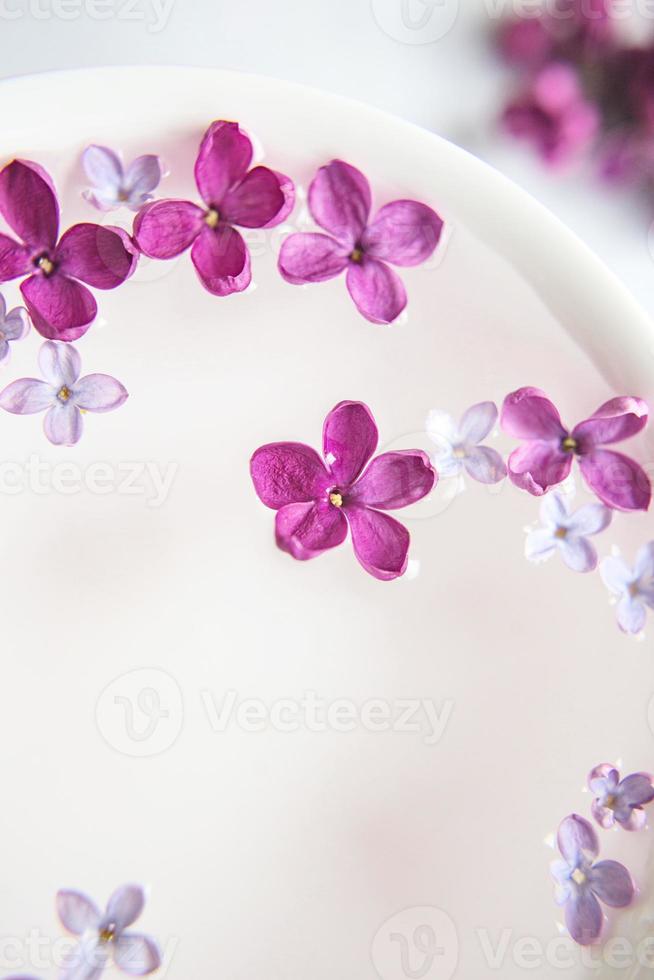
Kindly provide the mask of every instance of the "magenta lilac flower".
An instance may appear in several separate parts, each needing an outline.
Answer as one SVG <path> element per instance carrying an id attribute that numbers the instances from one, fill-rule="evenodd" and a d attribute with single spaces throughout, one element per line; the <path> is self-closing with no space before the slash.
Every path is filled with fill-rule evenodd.
<path id="1" fill-rule="evenodd" d="M 154 259 L 172 259 L 191 247 L 191 260 L 204 287 L 213 294 L 223 296 L 246 289 L 251 281 L 250 255 L 245 242 L 237 228 L 262 228 L 277 225 L 287 217 L 294 204 L 294 186 L 289 178 L 262 165 L 250 169 L 253 155 L 252 143 L 236 122 L 217 121 L 211 124 L 203 138 L 195 165 L 195 179 L 203 205 L 183 200 L 162 200 L 146 205 L 135 218 L 134 235 L 142 252 Z"/>
<path id="2" fill-rule="evenodd" d="M 542 562 L 558 552 L 567 566 L 574 571 L 585 573 L 592 571 L 597 567 L 598 557 L 597 552 L 589 537 L 599 533 L 608 527 L 612 518 L 612 510 L 599 503 L 589 503 L 571 513 L 567 500 L 560 494 L 551 491 L 543 499 L 540 512 L 541 526 L 530 531 L 527 536 L 525 546 L 525 556 L 532 562 Z"/>
<path id="3" fill-rule="evenodd" d="M 631 831 L 641 830 L 646 826 L 647 816 L 643 807 L 654 800 L 654 778 L 650 774 L 639 772 L 630 775 L 621 780 L 619 771 L 610 764 L 601 764 L 592 770 L 588 779 L 589 788 L 593 794 L 592 813 L 598 824 L 605 829 L 610 829 L 617 823 L 626 830 Z"/>
<path id="4" fill-rule="evenodd" d="M 334 160 L 318 171 L 309 188 L 308 203 L 313 220 L 327 233 L 295 233 L 285 240 L 280 251 L 279 268 L 284 279 L 293 284 L 315 283 L 331 279 L 345 272 L 347 288 L 359 311 L 371 322 L 384 324 L 394 321 L 407 305 L 407 297 L 403 283 L 391 266 L 415 266 L 425 261 L 434 251 L 441 237 L 444 222 L 430 207 L 412 200 L 398 200 L 385 205 L 370 222 L 371 192 L 368 181 L 359 170 L 341 160 Z"/>
<path id="5" fill-rule="evenodd" d="M 635 635 L 640 634 L 646 626 L 647 608 L 654 609 L 654 542 L 649 542 L 639 550 L 633 569 L 620 556 L 609 556 L 600 563 L 600 572 L 605 585 L 618 600 L 616 609 L 618 624 L 623 632 Z"/>
<path id="6" fill-rule="evenodd" d="M 154 190 L 159 186 L 163 173 L 160 158 L 151 154 L 139 156 L 125 169 L 119 155 L 108 147 L 91 145 L 83 152 L 82 163 L 86 174 L 92 186 L 84 192 L 84 197 L 99 210 L 110 211 L 124 206 L 136 212 L 152 199 Z"/>
<path id="7" fill-rule="evenodd" d="M 0 233 L 0 282 L 27 276 L 21 285 L 21 290 L 35 328 L 48 339 L 72 341 L 84 334 L 97 314 L 97 304 L 92 294 L 83 283 L 99 289 L 112 289 L 122 284 L 133 272 L 139 256 L 128 235 L 121 229 L 86 223 L 74 225 L 59 239 L 59 207 L 51 179 L 41 167 L 28 161 L 14 160 L 0 171 L 0 212 L 20 241 Z"/>
<path id="8" fill-rule="evenodd" d="M 566 924 L 571 937 L 580 945 L 591 945 L 601 937 L 604 926 L 604 916 L 600 902 L 612 908 L 625 908 L 632 903 L 636 893 L 635 885 L 627 869 L 616 861 L 608 860 L 595 863 L 600 851 L 598 837 L 590 822 L 575 813 L 563 819 L 558 831 L 558 846 L 563 859 L 552 864 L 552 873 L 556 883 L 556 902 L 564 907 Z"/>
<path id="9" fill-rule="evenodd" d="M 39 355 L 39 366 L 44 379 L 24 378 L 12 382 L 0 394 L 0 407 L 15 415 L 33 414 L 45 411 L 44 430 L 47 437 L 52 444 L 72 446 L 81 438 L 83 427 L 83 412 L 105 412 L 115 410 L 129 397 L 125 387 L 113 377 L 103 374 L 91 374 L 80 378 L 81 360 L 78 352 L 69 344 L 47 341 L 42 345 Z"/>
<path id="10" fill-rule="evenodd" d="M 606 447 L 630 438 L 644 429 L 648 421 L 648 407 L 642 399 L 624 396 L 612 399 L 604 404 L 589 418 L 570 430 L 564 426 L 556 408 L 543 392 L 536 388 L 524 387 L 507 396 L 502 409 L 501 425 L 508 434 L 525 442 L 511 454 L 508 463 L 509 475 L 515 485 L 538 496 L 559 484 L 569 475 L 574 457 L 578 460 L 583 477 L 588 485 L 605 505 L 620 510 L 648 510 L 651 498 L 651 483 L 643 468 L 633 460 Z"/>
<path id="11" fill-rule="evenodd" d="M 390 580 L 403 575 L 407 567 L 410 536 L 406 528 L 385 512 L 405 507 L 425 497 L 436 484 L 437 475 L 425 453 L 418 450 L 388 452 L 372 459 L 378 444 L 378 430 L 369 408 L 361 402 L 342 401 L 328 414 L 323 427 L 323 460 L 315 450 L 301 443 L 284 442 L 265 445 L 256 451 L 251 460 L 251 474 L 256 492 L 264 504 L 277 512 L 275 528 L 278 546 L 298 560 L 309 560 L 343 543 L 350 528 L 355 555 L 364 569 L 377 579 Z"/>
<path id="12" fill-rule="evenodd" d="M 145 903 L 145 893 L 140 885 L 128 884 L 117 889 L 109 900 L 105 912 L 101 912 L 90 898 L 81 892 L 74 890 L 60 890 L 57 896 L 57 910 L 63 926 L 80 940 L 65 961 L 60 980 L 97 980 L 112 958 L 116 966 L 127 974 L 138 976 L 149 975 L 161 966 L 161 953 L 157 943 L 151 936 L 127 930 L 141 916 Z"/>
<path id="13" fill-rule="evenodd" d="M 10 355 L 10 343 L 24 338 L 29 331 L 30 323 L 27 311 L 19 306 L 8 311 L 4 297 L 0 293 L 0 363 L 6 362 Z"/>
<path id="14" fill-rule="evenodd" d="M 493 402 L 481 402 L 468 408 L 458 423 L 446 412 L 434 409 L 429 413 L 426 424 L 427 434 L 437 447 L 432 457 L 432 461 L 440 477 L 458 477 L 464 472 L 476 481 L 487 484 L 497 483 L 507 475 L 506 466 L 500 454 L 494 449 L 480 444 L 489 436 L 496 424 L 498 416 L 497 408 Z"/>

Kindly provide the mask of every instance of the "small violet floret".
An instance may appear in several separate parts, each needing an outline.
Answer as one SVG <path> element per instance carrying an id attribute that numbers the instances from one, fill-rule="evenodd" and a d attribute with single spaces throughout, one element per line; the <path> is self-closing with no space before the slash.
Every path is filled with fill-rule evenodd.
<path id="1" fill-rule="evenodd" d="M 127 399 L 128 394 L 124 386 L 113 377 L 103 374 L 91 374 L 81 378 L 81 359 L 76 349 L 69 344 L 47 341 L 41 347 L 38 360 L 43 379 L 23 378 L 10 383 L 0 394 L 0 408 L 17 415 L 34 414 L 45 410 L 44 432 L 52 444 L 71 446 L 77 443 L 82 435 L 83 423 L 82 412 L 107 412 L 117 408 Z"/>
<path id="2" fill-rule="evenodd" d="M 251 460 L 251 474 L 256 492 L 265 505 L 276 511 L 276 539 L 279 547 L 299 560 L 311 559 L 343 543 L 350 528 L 355 555 L 364 569 L 377 579 L 390 580 L 403 575 L 407 568 L 410 537 L 406 528 L 385 512 L 407 506 L 425 497 L 436 484 L 437 474 L 425 453 L 418 450 L 388 452 L 372 459 L 378 444 L 378 431 L 370 409 L 361 402 L 343 401 L 327 415 L 323 430 L 323 460 L 315 450 L 304 444 L 288 442 L 265 445 L 256 451 Z"/>
<path id="3" fill-rule="evenodd" d="M 501 424 L 505 432 L 525 442 L 511 454 L 508 462 L 509 476 L 515 485 L 539 496 L 566 479 L 576 457 L 586 483 L 606 506 L 625 511 L 648 509 L 651 499 L 651 482 L 643 468 L 632 459 L 605 447 L 632 437 L 644 429 L 648 421 L 648 406 L 642 399 L 631 397 L 617 397 L 605 403 L 589 418 L 570 430 L 565 427 L 556 408 L 543 392 L 536 388 L 524 387 L 507 396 L 502 409 Z"/>
<path id="4" fill-rule="evenodd" d="M 6 362 L 10 356 L 10 343 L 24 338 L 30 330 L 30 323 L 27 311 L 22 307 L 17 307 L 8 311 L 4 297 L 0 293 L 0 363 Z"/>
<path id="5" fill-rule="evenodd" d="M 493 402 L 483 402 L 474 405 L 465 412 L 458 424 L 446 411 L 432 410 L 427 417 L 426 426 L 427 434 L 437 447 L 432 456 L 432 461 L 441 478 L 460 477 L 464 472 L 473 479 L 484 484 L 496 484 L 506 476 L 507 470 L 501 455 L 494 449 L 480 444 L 489 436 L 496 424 L 498 416 L 497 408 Z"/>
<path id="6" fill-rule="evenodd" d="M 527 536 L 525 546 L 525 555 L 530 561 L 539 562 L 546 560 L 558 551 L 566 565 L 574 571 L 586 573 L 594 570 L 598 563 L 597 550 L 588 538 L 606 529 L 611 522 L 613 514 L 612 510 L 599 503 L 592 503 L 582 506 L 574 512 L 570 511 L 568 503 L 564 496 L 555 492 L 550 492 L 543 499 L 540 511 L 541 526 L 530 531 Z"/>
<path id="7" fill-rule="evenodd" d="M 137 157 L 126 169 L 116 152 L 105 146 L 90 145 L 83 153 L 82 162 L 86 174 L 92 186 L 84 192 L 85 199 L 98 209 L 105 212 L 124 207 L 137 211 L 152 199 L 154 190 L 158 187 L 163 175 L 162 165 L 159 157 L 151 154 Z"/>
<path id="8" fill-rule="evenodd" d="M 619 771 L 613 765 L 604 763 L 594 768 L 588 778 L 588 785 L 594 796 L 592 807 L 593 817 L 602 828 L 607 829 L 614 827 L 616 823 L 626 830 L 633 831 L 644 829 L 647 822 L 647 815 L 643 807 L 654 800 L 654 777 L 650 774 L 639 772 L 630 775 L 621 780 Z"/>
<path id="9" fill-rule="evenodd" d="M 605 584 L 611 593 L 618 598 L 617 607 L 617 616 L 618 624 L 623 632 L 635 635 L 641 634 L 645 626 L 647 617 L 647 608 L 654 609 L 654 542 L 649 542 L 639 549 L 636 559 L 635 565 L 632 569 L 619 555 L 604 558 L 600 565 L 600 573 Z"/>
<path id="10" fill-rule="evenodd" d="M 279 270 L 284 279 L 293 284 L 323 282 L 345 272 L 347 288 L 360 313 L 372 323 L 386 324 L 395 320 L 406 307 L 407 295 L 402 281 L 389 264 L 403 267 L 414 266 L 424 262 L 432 255 L 441 237 L 444 222 L 429 206 L 410 200 L 396 200 L 382 207 L 371 222 L 371 191 L 367 179 L 359 170 L 341 160 L 334 160 L 318 171 L 309 188 L 308 207 L 314 220 L 326 233 L 294 233 L 283 242 L 279 257 Z"/>

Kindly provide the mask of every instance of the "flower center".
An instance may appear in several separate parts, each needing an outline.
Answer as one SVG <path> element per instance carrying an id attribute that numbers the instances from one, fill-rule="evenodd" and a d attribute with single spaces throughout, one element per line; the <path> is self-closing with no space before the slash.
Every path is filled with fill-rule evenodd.
<path id="1" fill-rule="evenodd" d="M 617 802 L 617 797 L 614 795 L 609 795 L 606 799 L 604 804 L 607 808 L 612 810 L 615 809 Z"/>
<path id="2" fill-rule="evenodd" d="M 116 935 L 116 925 L 113 923 L 111 923 L 102 930 L 99 935 L 100 941 L 105 944 L 111 942 L 115 939 Z"/>
<path id="3" fill-rule="evenodd" d="M 467 454 L 465 448 L 460 446 L 454 448 L 453 452 L 453 456 L 457 459 L 462 460 L 466 458 Z"/>
<path id="4" fill-rule="evenodd" d="M 35 264 L 46 277 L 51 275 L 55 270 L 55 265 L 54 263 L 47 254 L 43 254 L 35 260 Z"/>
<path id="5" fill-rule="evenodd" d="M 561 448 L 564 452 L 573 453 L 577 452 L 578 448 L 578 444 L 577 440 L 570 436 L 566 436 L 561 443 Z"/>
<path id="6" fill-rule="evenodd" d="M 558 527 L 554 533 L 554 537 L 559 540 L 563 540 L 567 537 L 568 529 L 564 527 Z"/>
<path id="7" fill-rule="evenodd" d="M 574 882 L 579 886 L 581 886 L 585 884 L 587 880 L 587 876 L 581 869 L 577 868 L 573 873 L 571 877 Z"/>
<path id="8" fill-rule="evenodd" d="M 340 509 L 343 505 L 343 497 L 339 490 L 335 490 L 329 493 L 329 499 L 331 504 Z"/>
<path id="9" fill-rule="evenodd" d="M 361 264 L 364 254 L 363 250 L 360 246 L 356 246 L 351 252 L 349 257 L 351 261 L 357 264 Z"/>
<path id="10" fill-rule="evenodd" d="M 205 222 L 209 228 L 214 229 L 217 227 L 220 221 L 220 214 L 218 210 L 214 208 L 210 208 L 207 212 L 205 216 Z"/>
<path id="11" fill-rule="evenodd" d="M 63 403 L 67 402 L 70 398 L 72 394 L 71 390 L 65 385 L 63 385 L 57 394 L 57 396 Z"/>
<path id="12" fill-rule="evenodd" d="M 638 582 L 633 582 L 629 584 L 627 591 L 630 597 L 634 599 L 639 597 L 640 593 Z"/>

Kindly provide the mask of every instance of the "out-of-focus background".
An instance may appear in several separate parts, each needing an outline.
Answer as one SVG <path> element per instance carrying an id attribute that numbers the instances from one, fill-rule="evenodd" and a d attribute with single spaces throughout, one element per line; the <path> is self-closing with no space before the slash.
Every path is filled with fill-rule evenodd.
<path id="1" fill-rule="evenodd" d="M 654 313 L 654 215 L 635 194 L 607 189 L 588 164 L 577 165 L 563 175 L 551 175 L 527 148 L 498 133 L 497 117 L 516 80 L 513 72 L 500 62 L 491 40 L 501 18 L 535 9 L 531 0 L 273 0 L 0 0 L 0 27 L 2 42 L 1 77 L 58 69 L 115 64 L 183 64 L 218 67 L 267 74 L 331 91 L 378 106 L 449 138 L 500 169 L 530 191 L 589 243 L 648 309 Z M 646 0 L 621 1 L 622 28 L 637 34 L 654 22 L 654 4 Z"/>

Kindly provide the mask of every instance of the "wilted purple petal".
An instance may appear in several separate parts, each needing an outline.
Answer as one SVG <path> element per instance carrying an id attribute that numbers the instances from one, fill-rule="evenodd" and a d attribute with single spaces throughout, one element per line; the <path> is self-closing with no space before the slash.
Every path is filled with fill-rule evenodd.
<path id="1" fill-rule="evenodd" d="M 390 262 L 399 266 L 413 266 L 424 262 L 434 251 L 441 237 L 444 222 L 430 207 L 415 201 L 399 200 L 390 203 L 381 208 L 371 225 L 367 227 L 362 236 L 361 243 L 366 253 L 372 257 Z"/>
<path id="2" fill-rule="evenodd" d="M 23 378 L 12 382 L 0 392 L 0 408 L 13 414 L 33 414 L 44 410 L 52 405 L 56 396 L 52 386 L 41 380 L 29 378 Z"/>
<path id="3" fill-rule="evenodd" d="M 266 167 L 260 166 L 249 171 L 239 183 L 225 195 L 221 202 L 219 211 L 221 218 L 226 222 L 250 228 L 261 228 L 270 223 L 286 204 L 276 173 Z"/>
<path id="4" fill-rule="evenodd" d="M 191 257 L 201 282 L 207 290 L 215 295 L 224 296 L 245 290 L 251 282 L 250 256 L 245 242 L 237 230 L 228 225 L 220 225 L 215 229 L 205 227 L 193 243 Z"/>
<path id="5" fill-rule="evenodd" d="M 625 867 L 616 861 L 608 860 L 599 862 L 593 866 L 589 873 L 589 881 L 594 892 L 600 900 L 611 907 L 620 908 L 628 907 L 634 899 L 636 889 L 633 880 Z"/>
<path id="6" fill-rule="evenodd" d="M 604 924 L 604 917 L 598 900 L 590 890 L 585 890 L 573 895 L 567 903 L 565 910 L 566 925 L 574 941 L 583 946 L 591 945 L 601 936 Z"/>
<path id="7" fill-rule="evenodd" d="M 319 233 L 295 233 L 286 238 L 281 247 L 279 257 L 279 271 L 285 280 L 294 284 L 324 281 L 335 277 L 346 269 L 349 262 L 348 253 L 339 242 L 329 236 Z"/>
<path id="8" fill-rule="evenodd" d="M 74 389 L 73 396 L 75 404 L 81 409 L 99 413 L 114 410 L 124 403 L 128 396 L 128 392 L 118 380 L 109 375 L 96 373 L 82 377 Z"/>
<path id="9" fill-rule="evenodd" d="M 32 276 L 23 282 L 20 287 L 34 325 L 38 332 L 49 339 L 68 341 L 76 340 L 85 333 L 97 314 L 97 305 L 93 296 L 85 286 L 73 279 L 55 273 L 50 277 L 39 275 Z"/>
<path id="10" fill-rule="evenodd" d="M 170 259 L 180 254 L 190 247 L 204 226 L 205 212 L 199 207 L 191 202 L 179 200 L 163 200 L 146 205 L 135 218 L 134 227 L 134 236 L 142 252 L 149 257 L 159 259 Z"/>
<path id="11" fill-rule="evenodd" d="M 220 205 L 227 191 L 245 176 L 252 159 L 252 143 L 236 122 L 216 121 L 210 125 L 202 140 L 195 166 L 195 179 L 201 195 L 207 205 L 220 210 Z"/>
<path id="12" fill-rule="evenodd" d="M 481 446 L 476 446 L 469 450 L 463 461 L 463 466 L 470 477 L 481 483 L 489 485 L 499 483 L 507 474 L 507 468 L 500 454 L 492 448 Z"/>
<path id="13" fill-rule="evenodd" d="M 291 213 L 295 205 L 296 195 L 295 185 L 292 179 L 286 175 L 277 171 L 273 171 L 277 178 L 279 187 L 283 196 L 284 202 L 281 208 L 264 227 L 269 228 L 277 226 L 285 220 Z"/>
<path id="14" fill-rule="evenodd" d="M 277 513 L 275 522 L 276 540 L 279 547 L 299 560 L 309 560 L 341 544 L 347 536 L 347 522 L 342 510 L 326 502 L 293 503 L 282 507 Z"/>
<path id="15" fill-rule="evenodd" d="M 621 441 L 636 435 L 648 424 L 648 406 L 642 399 L 630 397 L 617 397 L 603 404 L 592 416 L 575 427 L 572 434 L 579 444 L 579 452 L 587 453 L 597 446 L 605 445 Z"/>
<path id="16" fill-rule="evenodd" d="M 59 208 L 50 178 L 41 167 L 28 161 L 14 160 L 0 172 L 0 212 L 12 229 L 22 241 L 36 249 L 53 249 L 58 236 L 59 218 Z"/>
<path id="17" fill-rule="evenodd" d="M 622 780 L 620 787 L 622 800 L 628 805 L 632 807 L 646 805 L 654 800 L 654 791 L 653 778 L 650 774 L 642 773 L 635 773 L 629 775 Z"/>
<path id="18" fill-rule="evenodd" d="M 562 423 L 558 411 L 542 390 L 531 387 L 524 387 L 512 393 L 505 398 L 501 415 L 501 425 L 505 432 L 516 438 L 557 442 L 566 437 L 567 433 Z"/>
<path id="19" fill-rule="evenodd" d="M 57 401 L 51 406 L 44 419 L 44 431 L 49 441 L 55 445 L 74 446 L 81 437 L 83 429 L 83 421 L 81 413 L 75 404 L 71 401 L 65 402 Z"/>
<path id="20" fill-rule="evenodd" d="M 135 265 L 135 248 L 127 248 L 128 236 L 123 232 L 91 223 L 81 223 L 72 227 L 63 235 L 55 252 L 55 258 L 58 274 L 72 277 L 100 289 L 112 289 L 123 283 L 131 274 Z"/>
<path id="21" fill-rule="evenodd" d="M 17 242 L 3 234 L 0 234 L 0 281 L 4 282 L 25 274 L 33 270 L 32 255 L 32 249 Z"/>
<path id="22" fill-rule="evenodd" d="M 120 933 L 134 923 L 142 913 L 145 903 L 145 893 L 141 885 L 127 884 L 118 888 L 111 896 L 108 902 L 104 920 L 115 927 L 116 932 Z"/>
<path id="23" fill-rule="evenodd" d="M 437 475 L 425 453 L 418 451 L 397 451 L 383 454 L 373 460 L 347 496 L 345 505 L 358 504 L 382 510 L 402 508 L 422 499 L 432 490 L 437 481 Z"/>
<path id="24" fill-rule="evenodd" d="M 590 454 L 582 456 L 579 461 L 582 474 L 588 485 L 605 505 L 622 511 L 648 510 L 651 499 L 651 484 L 648 476 L 640 465 L 625 455 L 610 450 L 594 449 Z"/>
<path id="25" fill-rule="evenodd" d="M 98 927 L 101 917 L 101 913 L 91 899 L 83 893 L 76 890 L 62 889 L 57 893 L 56 900 L 57 913 L 64 928 L 74 935 L 81 935 L 88 930 Z"/>
<path id="26" fill-rule="evenodd" d="M 407 297 L 403 283 L 396 273 L 383 262 L 365 256 L 358 262 L 349 262 L 346 280 L 348 290 L 361 314 L 371 322 L 379 324 L 392 323 L 406 307 Z"/>
<path id="27" fill-rule="evenodd" d="M 577 814 L 571 814 L 562 821 L 558 829 L 557 840 L 558 847 L 562 855 L 571 866 L 576 865 L 581 854 L 593 858 L 599 854 L 599 840 L 591 823 Z"/>
<path id="28" fill-rule="evenodd" d="M 509 476 L 514 484 L 536 496 L 540 496 L 566 479 L 570 472 L 573 459 L 572 454 L 563 452 L 554 444 L 547 442 L 528 442 L 514 450 L 508 461 Z"/>
<path id="29" fill-rule="evenodd" d="M 158 969 L 161 964 L 161 954 L 157 943 L 150 937 L 145 935 L 132 933 L 125 933 L 116 939 L 114 945 L 114 959 L 117 966 L 126 973 L 133 976 L 144 976 Z"/>
<path id="30" fill-rule="evenodd" d="M 81 359 L 77 350 L 69 344 L 48 341 L 41 346 L 38 357 L 39 367 L 45 380 L 56 389 L 66 386 L 71 389 L 79 376 L 81 368 Z"/>
<path id="31" fill-rule="evenodd" d="M 311 447 L 298 443 L 287 442 L 266 445 L 256 450 L 250 462 L 250 470 L 255 489 L 259 497 L 266 506 L 276 510 L 288 504 L 312 501 L 326 494 L 332 480 L 319 455 Z"/>
<path id="32" fill-rule="evenodd" d="M 410 541 L 409 533 L 403 525 L 389 515 L 364 507 L 354 506 L 347 509 L 347 518 L 350 526 L 355 555 L 366 571 L 379 580 L 386 581 L 400 577 L 406 571 Z"/>
<path id="33" fill-rule="evenodd" d="M 367 224 L 371 205 L 371 195 L 368 181 L 359 170 L 340 160 L 334 160 L 327 165 L 320 168 L 309 187 L 308 198 L 309 209 L 316 222 L 327 231 L 341 241 L 353 247 L 357 244 Z"/>
<path id="34" fill-rule="evenodd" d="M 345 487 L 350 486 L 357 479 L 372 456 L 378 444 L 378 430 L 371 412 L 364 403 L 352 401 L 342 401 L 326 417 L 323 429 L 323 454 L 336 484 Z"/>

